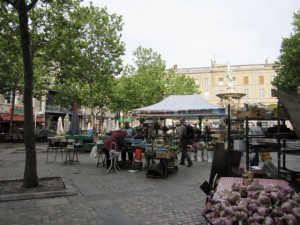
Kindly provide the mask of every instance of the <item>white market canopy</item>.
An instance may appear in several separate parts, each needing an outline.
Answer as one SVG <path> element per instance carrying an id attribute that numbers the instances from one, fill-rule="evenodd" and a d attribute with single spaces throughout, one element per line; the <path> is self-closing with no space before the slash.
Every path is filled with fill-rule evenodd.
<path id="1" fill-rule="evenodd" d="M 157 103 L 146 107 L 135 109 L 131 112 L 133 116 L 144 117 L 205 117 L 203 116 L 213 117 L 217 116 L 218 117 L 226 115 L 226 109 L 222 107 L 213 105 L 209 103 L 198 95 L 196 94 L 194 95 L 172 95 Z"/>

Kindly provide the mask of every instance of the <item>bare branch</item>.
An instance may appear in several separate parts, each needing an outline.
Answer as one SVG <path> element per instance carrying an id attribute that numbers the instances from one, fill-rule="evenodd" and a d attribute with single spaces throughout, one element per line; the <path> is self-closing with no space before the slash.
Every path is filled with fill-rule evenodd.
<path id="1" fill-rule="evenodd" d="M 27 6 L 27 10 L 28 12 L 37 4 L 38 0 L 34 0 Z"/>

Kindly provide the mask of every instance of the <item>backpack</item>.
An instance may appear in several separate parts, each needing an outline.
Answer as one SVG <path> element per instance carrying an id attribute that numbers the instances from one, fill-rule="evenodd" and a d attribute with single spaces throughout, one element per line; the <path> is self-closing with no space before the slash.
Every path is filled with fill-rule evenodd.
<path id="1" fill-rule="evenodd" d="M 184 125 L 186 128 L 186 133 L 183 137 L 188 140 L 190 141 L 194 140 L 195 134 L 194 128 L 190 125 L 188 124 L 189 125 Z"/>

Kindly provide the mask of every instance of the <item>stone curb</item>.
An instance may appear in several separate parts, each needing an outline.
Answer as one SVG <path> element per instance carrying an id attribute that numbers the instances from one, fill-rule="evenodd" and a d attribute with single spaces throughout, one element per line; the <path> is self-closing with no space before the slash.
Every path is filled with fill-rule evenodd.
<path id="1" fill-rule="evenodd" d="M 61 177 L 62 182 L 63 181 L 66 188 L 66 190 L 60 191 L 52 191 L 44 192 L 28 193 L 16 194 L 0 195 L 0 202 L 13 201 L 23 200 L 34 199 L 46 198 L 59 197 L 68 196 L 77 195 L 77 193 L 72 185 L 68 184 L 67 180 L 66 179 Z"/>

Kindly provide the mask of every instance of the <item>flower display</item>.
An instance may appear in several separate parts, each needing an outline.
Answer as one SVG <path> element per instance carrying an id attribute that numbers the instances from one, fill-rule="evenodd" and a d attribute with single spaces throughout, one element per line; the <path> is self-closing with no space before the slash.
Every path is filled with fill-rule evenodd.
<path id="1" fill-rule="evenodd" d="M 214 146 L 210 143 L 208 143 L 203 147 L 208 151 L 213 151 L 214 150 Z"/>

